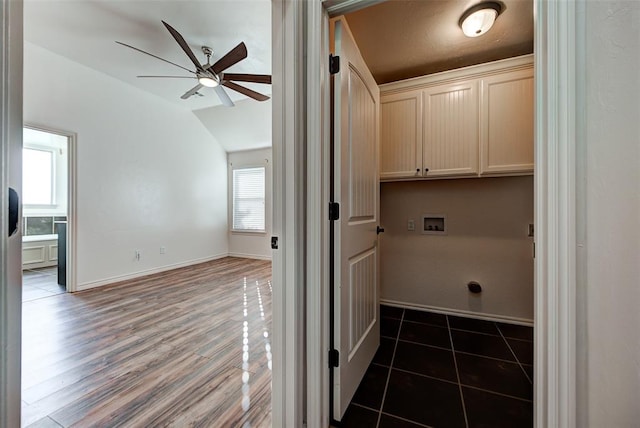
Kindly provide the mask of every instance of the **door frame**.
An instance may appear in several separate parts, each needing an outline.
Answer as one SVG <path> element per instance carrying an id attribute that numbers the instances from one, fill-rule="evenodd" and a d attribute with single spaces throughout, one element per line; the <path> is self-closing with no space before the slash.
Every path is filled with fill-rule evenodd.
<path id="1" fill-rule="evenodd" d="M 321 143 L 327 138 L 326 89 L 326 52 L 323 47 L 329 13 L 343 13 L 348 7 L 357 8 L 374 0 L 335 0 L 330 4 L 319 1 L 272 0 L 274 188 L 274 236 L 280 236 L 281 249 L 273 253 L 274 287 L 273 311 L 274 349 L 272 426 L 300 427 L 304 411 L 302 392 L 306 389 L 306 423 L 309 428 L 328 426 L 328 366 L 326 362 L 326 284 L 326 241 L 324 180 L 313 183 L 312 178 L 326 179 L 325 160 L 316 154 L 325 154 Z M 535 221 L 538 232 L 535 268 L 535 426 L 575 427 L 576 415 L 575 366 L 576 313 L 575 300 L 576 276 L 576 195 L 582 187 L 576 180 L 576 165 L 585 156 L 576 150 L 577 122 L 581 122 L 582 111 L 575 100 L 584 96 L 584 68 L 580 67 L 586 55 L 581 44 L 585 26 L 585 0 L 573 2 L 534 0 L 536 104 L 535 131 Z M 0 349 L 0 373 L 3 397 L 20 396 L 19 382 L 5 383 L 6 375 L 19 366 L 19 350 L 9 352 L 3 345 Z M 21 29 L 23 3 L 19 0 L 2 0 L 3 9 L 15 14 L 11 20 L 4 13 L 1 22 L 3 50 L 12 44 L 4 36 Z M 21 54 L 0 59 L 3 88 L 21 84 L 21 74 L 13 75 Z M 10 97 L 3 89 L 1 118 L 4 123 L 21 111 L 20 101 L 6 102 Z M 20 334 L 20 323 L 20 319 L 0 324 L 1 343 Z M 7 284 L 3 276 L 0 283 L 0 305 L 2 309 L 20 304 L 18 297 L 6 293 Z M 15 415 L 6 399 L 0 402 L 0 422 L 10 421 Z M 0 207 L 4 209 L 8 177 L 3 173 L 0 177 L 1 196 Z M 8 135 L 2 133 L 2 170 L 6 172 Z M 4 251 L 7 239 L 1 240 Z"/>
<path id="2" fill-rule="evenodd" d="M 585 30 L 585 0 L 569 1 L 534 0 L 535 89 L 536 93 L 535 122 L 534 219 L 537 231 L 534 280 L 535 288 L 535 347 L 534 422 L 537 427 L 554 426 L 575 427 L 577 410 L 576 391 L 576 196 L 580 193 L 582 184 L 576 181 L 576 166 L 584 155 L 576 149 L 581 111 L 577 102 L 584 94 L 584 68 L 576 65 L 583 63 L 585 54 L 580 36 Z M 307 306 L 306 310 L 307 340 L 307 427 L 328 427 L 328 376 L 326 328 L 328 317 L 326 301 L 328 282 L 323 270 L 326 266 L 328 239 L 325 210 L 327 199 L 326 151 L 322 148 L 327 142 L 329 125 L 327 112 L 328 88 L 326 20 L 331 16 L 345 13 L 380 2 L 380 0 L 326 0 L 309 2 L 304 16 L 305 24 L 298 29 L 298 37 L 307 44 L 306 57 L 307 122 L 306 133 L 307 155 L 308 207 L 318 208 L 307 212 Z M 294 140 L 284 140 L 284 146 L 295 145 Z"/>
<path id="3" fill-rule="evenodd" d="M 77 209 L 77 134 L 72 132 L 61 130 L 47 126 L 33 124 L 27 122 L 23 124 L 23 128 L 27 128 L 61 136 L 67 138 L 67 160 L 68 164 L 67 179 L 67 243 L 66 256 L 67 264 L 66 271 L 67 277 L 66 292 L 77 292 L 77 267 L 76 263 L 77 247 L 77 220 L 76 222 Z"/>
<path id="4" fill-rule="evenodd" d="M 0 66 L 0 208 L 3 212 L 0 216 L 0 426 L 10 428 L 19 427 L 21 411 L 21 311 L 22 307 L 21 266 L 21 241 L 19 245 L 15 240 L 22 240 L 20 231 L 8 239 L 8 189 L 11 185 L 21 194 L 21 173 L 16 173 L 15 166 L 21 164 L 22 152 L 15 153 L 15 149 L 22 146 L 22 80 L 23 8 L 22 0 L 2 0 L 0 18 L 0 41 L 1 47 Z"/>

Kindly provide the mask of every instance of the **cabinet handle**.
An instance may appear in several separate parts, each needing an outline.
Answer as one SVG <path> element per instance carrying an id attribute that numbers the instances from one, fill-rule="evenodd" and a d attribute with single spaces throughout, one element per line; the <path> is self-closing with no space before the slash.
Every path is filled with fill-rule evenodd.
<path id="1" fill-rule="evenodd" d="M 420 172 L 420 168 L 417 168 L 416 170 L 416 174 L 417 176 Z"/>
<path id="2" fill-rule="evenodd" d="M 429 170 L 429 168 L 425 168 L 424 171 L 426 174 Z"/>

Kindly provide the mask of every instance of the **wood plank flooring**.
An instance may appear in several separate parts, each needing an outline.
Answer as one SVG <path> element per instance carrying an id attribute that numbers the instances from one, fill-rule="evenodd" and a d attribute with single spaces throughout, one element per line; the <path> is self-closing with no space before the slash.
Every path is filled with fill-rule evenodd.
<path id="1" fill-rule="evenodd" d="M 104 288 L 71 294 L 60 294 L 23 303 L 23 427 L 244 427 L 271 427 L 271 262 L 236 258 L 224 259 L 129 281 Z"/>

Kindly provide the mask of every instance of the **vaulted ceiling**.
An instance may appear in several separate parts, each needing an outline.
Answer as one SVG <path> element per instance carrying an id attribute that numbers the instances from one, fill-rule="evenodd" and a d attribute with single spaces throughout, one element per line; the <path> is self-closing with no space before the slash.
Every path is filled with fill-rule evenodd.
<path id="1" fill-rule="evenodd" d="M 212 90 L 202 91 L 205 97 L 194 96 L 185 101 L 179 97 L 198 82 L 193 79 L 137 79 L 136 75 L 191 75 L 179 68 L 114 43 L 120 41 L 151 53 L 188 68 L 193 65 L 160 21 L 166 21 L 181 33 L 197 57 L 205 62 L 201 47 L 206 45 L 213 49 L 213 63 L 243 40 L 247 44 L 248 58 L 231 67 L 228 72 L 271 74 L 271 0 L 216 0 L 198 1 L 184 0 L 162 1 L 62 0 L 26 0 L 24 36 L 26 40 L 67 58 L 192 110 L 219 105 L 220 101 Z M 270 85 L 248 85 L 253 89 L 268 94 L 272 93 Z M 232 99 L 239 100 L 247 98 L 234 91 L 227 90 Z"/>
<path id="2" fill-rule="evenodd" d="M 199 48 L 205 45 L 213 48 L 212 63 L 243 40 L 247 46 L 249 57 L 230 68 L 229 72 L 271 74 L 271 0 L 190 0 L 154 1 L 146 0 L 124 1 L 102 0 L 25 0 L 25 40 L 90 68 L 97 70 L 189 110 L 194 110 L 202 122 L 228 151 L 255 148 L 238 142 L 260 140 L 255 147 L 264 147 L 271 139 L 270 121 L 251 119 L 270 115 L 272 104 L 252 101 L 231 90 L 226 90 L 237 105 L 226 111 L 212 90 L 205 88 L 203 97 L 194 96 L 186 100 L 179 99 L 182 94 L 195 85 L 195 81 L 179 79 L 137 79 L 136 75 L 182 75 L 182 70 L 169 64 L 119 45 L 115 41 L 123 42 L 189 68 L 191 63 L 161 23 L 164 19 L 181 33 L 198 58 L 206 59 Z M 470 39 L 463 36 L 458 24 L 461 14 L 478 0 L 390 0 L 346 15 L 347 20 L 363 55 L 378 82 L 382 83 L 533 52 L 533 0 L 504 0 L 505 9 L 490 32 L 478 38 Z M 270 95 L 271 85 L 247 84 L 251 89 Z M 270 128 L 256 131 L 257 125 Z"/>

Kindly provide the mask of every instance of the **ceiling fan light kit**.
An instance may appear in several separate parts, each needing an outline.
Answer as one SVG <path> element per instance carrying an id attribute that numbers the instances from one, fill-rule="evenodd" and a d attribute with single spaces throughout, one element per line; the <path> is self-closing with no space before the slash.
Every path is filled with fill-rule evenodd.
<path id="1" fill-rule="evenodd" d="M 219 85 L 219 82 L 211 77 L 203 76 L 204 77 L 199 77 L 198 80 L 200 84 L 206 87 L 211 87 L 211 88 L 215 87 Z"/>
<path id="2" fill-rule="evenodd" d="M 266 84 L 271 84 L 271 75 L 238 73 L 223 73 L 223 71 L 247 57 L 247 50 L 243 41 L 212 65 L 210 59 L 213 52 L 211 48 L 207 46 L 200 47 L 207 58 L 206 64 L 200 64 L 195 55 L 180 33 L 167 23 L 162 21 L 166 28 L 194 65 L 195 71 L 189 69 L 180 65 L 124 43 L 116 41 L 116 43 L 145 54 L 180 68 L 192 74 L 192 76 L 136 76 L 140 78 L 178 78 L 197 79 L 199 83 L 180 97 L 186 99 L 194 95 L 203 95 L 198 92 L 203 86 L 213 88 L 223 105 L 231 107 L 235 105 L 222 86 L 226 87 L 258 101 L 266 101 L 269 97 L 238 84 L 233 81 Z"/>
<path id="3" fill-rule="evenodd" d="M 460 17 L 459 25 L 466 37 L 477 37 L 482 35 L 489 31 L 497 18 L 503 10 L 502 4 L 495 2 L 482 2 L 470 8 Z"/>

